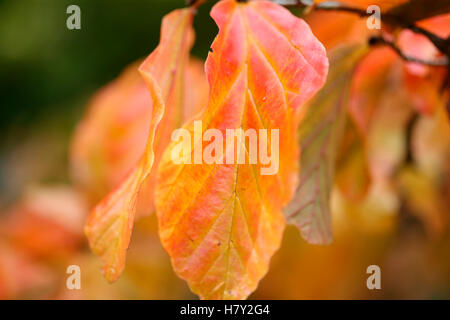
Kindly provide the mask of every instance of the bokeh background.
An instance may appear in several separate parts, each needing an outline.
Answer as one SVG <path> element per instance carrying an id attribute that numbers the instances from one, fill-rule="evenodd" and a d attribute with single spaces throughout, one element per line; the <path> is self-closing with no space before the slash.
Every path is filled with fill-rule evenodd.
<path id="1" fill-rule="evenodd" d="M 120 74 L 125 67 L 149 54 L 158 44 L 161 18 L 173 9 L 184 6 L 184 0 L 0 0 L 0 89 L 1 105 L 0 130 L 0 299 L 111 299 L 195 299 L 186 284 L 173 273 L 168 257 L 159 242 L 155 217 L 151 215 L 138 221 L 129 252 L 126 271 L 115 284 L 108 284 L 101 274 L 99 261 L 89 250 L 82 231 L 83 224 L 91 204 L 73 184 L 69 161 L 69 150 L 76 125 L 82 119 L 93 94 Z M 450 232 L 439 223 L 440 232 L 434 233 L 422 219 L 403 210 L 387 190 L 381 189 L 363 205 L 353 206 L 335 195 L 333 218 L 336 239 L 331 246 L 315 246 L 307 244 L 293 227 L 287 228 L 282 248 L 273 258 L 270 271 L 251 298 L 260 299 L 311 299 L 450 298 Z M 212 2 L 201 7 L 195 21 L 197 38 L 193 51 L 194 56 L 204 60 L 217 29 L 208 14 Z M 366 286 L 366 267 L 372 264 L 380 265 L 382 272 L 382 290 L 369 291 Z M 66 267 L 72 264 L 80 265 L 82 274 L 82 289 L 71 291 L 66 288 Z M 81 30 L 67 30 L 66 25 L 66 8 L 73 3 L 81 7 Z M 439 209 L 445 220 L 449 213 L 446 206 Z"/>
<path id="2" fill-rule="evenodd" d="M 161 18 L 170 11 L 185 5 L 184 0 L 114 0 L 110 1 L 20 0 L 16 1 L 2 0 L 0 4 L 0 93 L 2 97 L 0 124 L 2 135 L 0 148 L 2 165 L 13 161 L 19 167 L 18 159 L 10 160 L 12 149 L 16 149 L 19 143 L 25 145 L 31 139 L 36 139 L 46 134 L 50 140 L 33 151 L 34 159 L 45 157 L 51 161 L 45 161 L 54 177 L 46 176 L 48 180 L 61 181 L 61 173 L 68 173 L 63 167 L 67 162 L 61 161 L 66 154 L 63 149 L 76 123 L 80 119 L 89 99 L 95 91 L 119 75 L 123 68 L 133 62 L 148 55 L 158 45 Z M 217 29 L 208 14 L 210 7 L 206 4 L 201 10 L 196 21 L 197 39 L 193 54 L 202 58 L 206 57 L 208 49 Z M 15 176 L 11 183 L 10 170 L 2 170 L 0 184 L 2 202 L 10 200 L 30 181 L 37 180 L 33 175 L 50 173 L 22 167 L 20 177 Z M 66 25 L 66 8 L 72 4 L 80 5 L 82 13 L 82 30 L 67 30 Z M 60 154 L 50 155 L 46 149 L 51 143 L 58 144 Z M 21 156 L 22 161 L 29 157 Z"/>

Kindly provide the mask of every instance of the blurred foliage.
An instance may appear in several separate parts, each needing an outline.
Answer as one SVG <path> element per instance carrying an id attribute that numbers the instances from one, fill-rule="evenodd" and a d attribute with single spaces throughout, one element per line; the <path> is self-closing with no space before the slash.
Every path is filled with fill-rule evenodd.
<path id="1" fill-rule="evenodd" d="M 0 143 L 0 165 L 3 169 L 0 173 L 0 190 L 5 187 L 9 174 L 6 169 L 11 161 L 11 149 L 19 143 L 26 145 L 32 136 L 36 140 L 38 136 L 47 135 L 41 139 L 57 145 L 59 149 L 58 154 L 52 155 L 52 164 L 63 163 L 67 153 L 66 145 L 75 124 L 80 119 L 89 98 L 96 90 L 116 77 L 124 66 L 148 55 L 158 45 L 161 17 L 174 9 L 185 5 L 185 0 L 13 0 L 1 0 L 0 5 L 0 94 L 2 98 L 0 121 L 2 136 Z M 192 54 L 205 59 L 217 28 L 208 14 L 212 3 L 201 7 L 195 22 L 197 38 Z M 81 7 L 81 30 L 69 30 L 66 26 L 66 8 L 73 3 Z M 37 157 L 47 157 L 47 150 L 33 150 L 32 154 Z M 16 192 L 10 188 L 2 192 L 4 196 L 17 196 Z M 31 154 L 24 149 L 20 155 Z M 26 175 L 30 181 L 30 171 Z M 33 172 L 40 171 L 29 169 Z"/>

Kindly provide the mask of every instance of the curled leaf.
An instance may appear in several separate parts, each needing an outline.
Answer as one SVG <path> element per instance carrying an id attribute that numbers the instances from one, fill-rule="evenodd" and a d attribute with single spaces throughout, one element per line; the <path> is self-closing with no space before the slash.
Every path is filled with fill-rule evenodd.
<path id="1" fill-rule="evenodd" d="M 147 144 L 144 152 L 139 162 L 119 186 L 106 197 L 92 210 L 85 229 L 92 251 L 101 257 L 103 271 L 106 277 L 110 282 L 116 280 L 124 269 L 126 253 L 129 244 L 135 216 L 138 194 L 142 185 L 150 173 L 155 159 L 154 146 L 161 142 L 165 136 L 159 132 L 161 128 L 168 130 L 161 121 L 164 113 L 170 115 L 162 120 L 168 122 L 175 121 L 181 114 L 181 109 L 177 108 L 182 92 L 183 85 L 182 79 L 193 37 L 191 25 L 193 14 L 189 8 L 173 12 L 163 19 L 160 44 L 150 56 L 144 61 L 139 70 L 148 86 L 152 100 L 152 111 Z"/>
<path id="2" fill-rule="evenodd" d="M 383 92 L 387 85 L 397 88 L 397 89 L 403 85 L 401 66 L 401 62 L 395 52 L 388 47 L 372 49 L 363 59 L 356 69 L 352 80 L 350 101 L 349 102 L 349 112 L 358 130 L 363 137 L 367 136 L 369 131 L 374 113 L 380 102 L 380 92 Z"/>

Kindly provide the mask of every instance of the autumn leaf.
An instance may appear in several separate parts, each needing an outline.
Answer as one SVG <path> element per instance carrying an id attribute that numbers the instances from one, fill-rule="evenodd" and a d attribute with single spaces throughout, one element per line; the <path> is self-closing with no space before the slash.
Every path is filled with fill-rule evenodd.
<path id="1" fill-rule="evenodd" d="M 360 44 L 370 35 L 371 31 L 366 26 L 366 21 L 354 15 L 343 12 L 319 11 L 314 11 L 305 16 L 305 19 L 316 37 L 323 43 L 327 50 L 330 50 L 338 46 Z M 324 21 L 329 21 L 329 23 L 324 23 Z"/>
<path id="2" fill-rule="evenodd" d="M 90 102 L 86 114 L 78 126 L 72 139 L 70 153 L 71 171 L 74 182 L 87 196 L 91 202 L 96 203 L 118 184 L 123 180 L 130 170 L 139 160 L 145 148 L 152 112 L 152 100 L 148 88 L 138 71 L 141 61 L 130 65 L 114 80 L 96 93 Z"/>
<path id="3" fill-rule="evenodd" d="M 136 165 L 145 149 L 152 112 L 152 100 L 147 86 L 138 69 L 142 61 L 137 61 L 128 66 L 118 77 L 97 92 L 91 100 L 87 112 L 77 127 L 71 143 L 70 154 L 71 173 L 76 186 L 85 193 L 91 203 L 95 204 L 123 180 L 132 168 Z M 203 62 L 195 58 L 190 58 L 184 72 L 184 91 L 182 104 L 174 104 L 174 109 L 182 109 L 182 116 L 176 121 L 165 121 L 167 113 L 163 116 L 160 126 L 169 126 L 173 130 L 179 127 L 206 105 L 208 91 Z M 147 179 L 151 180 L 144 185 L 142 193 L 147 195 L 139 198 L 137 214 L 147 214 L 153 212 L 153 197 L 148 195 L 153 194 L 154 179 Z M 168 142 L 166 137 L 154 146 L 155 152 L 155 168 Z M 179 110 L 171 113 L 179 114 Z M 157 136 L 161 135 L 158 129 Z"/>
<path id="4" fill-rule="evenodd" d="M 245 164 L 175 164 L 171 158 L 172 151 L 177 148 L 178 143 L 173 142 L 166 151 L 159 168 L 158 179 L 155 197 L 161 242 L 171 257 L 174 269 L 179 276 L 187 281 L 192 291 L 204 299 L 244 299 L 257 287 L 259 281 L 267 272 L 270 259 L 280 245 L 285 224 L 281 208 L 290 200 L 297 183 L 298 165 L 298 147 L 295 137 L 298 121 L 307 110 L 303 105 L 324 83 L 328 67 L 328 63 L 323 46 L 317 41 L 304 21 L 295 17 L 287 10 L 276 4 L 266 1 L 239 3 L 233 0 L 223 0 L 214 7 L 211 14 L 219 27 L 219 33 L 213 44 L 206 63 L 206 71 L 210 86 L 210 99 L 207 107 L 200 117 L 202 132 L 214 127 L 224 135 L 227 129 L 279 129 L 279 172 L 273 175 L 262 175 L 260 169 L 267 167 L 258 160 L 256 164 L 249 164 L 249 143 L 245 141 Z M 193 140 L 187 154 L 191 154 L 198 145 L 203 152 L 206 148 L 202 141 Z M 194 133 L 194 120 L 184 126 L 189 133 Z M 221 159 L 235 148 L 233 142 L 233 148 L 226 147 Z M 268 144 L 274 136 L 269 137 L 262 142 Z"/>
<path id="5" fill-rule="evenodd" d="M 389 48 L 385 47 L 383 48 L 376 48 L 370 51 L 358 65 L 352 80 L 350 101 L 349 102 L 349 112 L 361 135 L 366 136 L 370 130 L 370 127 L 373 115 L 379 103 L 380 93 L 389 85 L 398 88 L 402 86 L 403 82 L 401 78 L 401 64 L 395 52 Z"/>
<path id="6" fill-rule="evenodd" d="M 439 15 L 422 20 L 417 22 L 418 26 L 444 39 L 450 36 L 450 14 L 447 9 L 447 13 L 441 12 Z"/>
<path id="7" fill-rule="evenodd" d="M 154 145 L 160 143 L 164 136 L 159 133 L 155 136 L 157 127 L 168 129 L 160 122 L 164 113 L 169 114 L 165 121 L 175 121 L 176 117 L 180 117 L 181 109 L 176 109 L 180 99 L 183 86 L 182 77 L 190 48 L 192 44 L 193 36 L 191 29 L 193 13 L 190 9 L 176 10 L 163 19 L 160 44 L 150 56 L 144 61 L 139 70 L 149 88 L 152 100 L 152 112 L 147 143 L 144 154 L 139 162 L 122 183 L 105 198 L 92 210 L 85 229 L 92 251 L 101 257 L 104 275 L 110 281 L 116 280 L 124 269 L 126 253 L 129 244 L 134 221 L 137 199 L 141 186 L 151 171 L 155 157 Z"/>
<path id="8" fill-rule="evenodd" d="M 0 299 L 2 300 L 23 298 L 28 297 L 32 294 L 38 299 L 44 299 L 49 298 L 43 294 L 54 289 L 56 284 L 57 279 L 48 266 L 28 256 L 23 252 L 10 244 L 6 239 L 0 238 Z"/>
<path id="9" fill-rule="evenodd" d="M 311 102 L 307 113 L 299 128 L 299 139 L 302 152 L 300 180 L 296 193 L 293 199 L 284 211 L 288 222 L 297 226 L 300 230 L 303 237 L 309 242 L 315 244 L 326 244 L 332 242 L 332 235 L 329 199 L 334 180 L 334 174 L 337 150 L 344 130 L 350 85 L 355 65 L 367 51 L 366 46 L 353 46 L 336 49 L 330 55 L 330 72 L 327 82 L 324 87 Z"/>
<path id="10" fill-rule="evenodd" d="M 361 44 L 367 42 L 371 35 L 378 36 L 379 30 L 372 30 L 367 27 L 367 17 L 362 17 L 358 15 L 339 10 L 312 10 L 305 15 L 305 20 L 307 21 L 316 37 L 323 43 L 328 50 L 335 48 L 336 46 Z M 409 0 L 343 0 L 339 1 L 319 0 L 314 0 L 316 4 L 320 3 L 325 7 L 336 7 L 353 8 L 365 12 L 371 6 L 375 5 L 379 7 L 382 13 L 392 8 L 408 1 Z"/>
<path id="11" fill-rule="evenodd" d="M 83 228 L 84 220 L 88 212 L 88 208 L 83 198 L 76 192 L 69 187 L 61 186 L 56 187 L 37 187 L 29 188 L 19 202 L 7 210 L 7 218 L 0 223 L 0 238 L 4 237 L 9 239 L 9 242 L 32 257 L 45 258 L 65 257 L 78 250 L 83 238 Z"/>

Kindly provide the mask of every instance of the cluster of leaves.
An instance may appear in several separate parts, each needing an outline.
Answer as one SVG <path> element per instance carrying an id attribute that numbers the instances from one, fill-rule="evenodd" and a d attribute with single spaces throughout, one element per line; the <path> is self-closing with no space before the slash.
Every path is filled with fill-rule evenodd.
<path id="1" fill-rule="evenodd" d="M 85 229 L 92 251 L 101 257 L 105 278 L 114 282 L 123 271 L 136 213 L 142 216 L 156 211 L 161 242 L 171 258 L 174 271 L 188 283 L 192 291 L 206 299 L 226 299 L 247 298 L 268 270 L 270 259 L 280 246 L 286 222 L 296 225 L 309 243 L 326 244 L 332 241 L 331 215 L 333 194 L 339 194 L 340 205 L 362 206 L 381 194 L 394 194 L 409 207 L 409 212 L 418 213 L 431 232 L 438 234 L 446 227 L 446 217 L 441 215 L 448 209 L 448 184 L 450 145 L 450 129 L 446 112 L 447 90 L 442 91 L 446 70 L 403 60 L 391 47 L 368 47 L 366 40 L 373 35 L 360 19 L 341 13 L 314 11 L 306 16 L 309 25 L 281 6 L 268 1 L 249 1 L 221 0 L 210 13 L 220 29 L 207 60 L 204 74 L 200 62 L 188 56 L 194 37 L 192 26 L 195 10 L 191 8 L 176 10 L 163 19 L 160 44 L 139 67 L 140 79 L 134 64 L 95 97 L 87 117 L 78 128 L 72 148 L 72 160 L 75 177 L 95 202 L 107 190 L 114 188 L 92 211 Z M 280 171 L 274 176 L 260 176 L 260 164 L 252 165 L 176 165 L 171 160 L 171 133 L 181 126 L 193 132 L 193 120 L 203 119 L 204 129 L 280 129 Z M 442 54 L 431 40 L 422 35 L 393 25 L 382 30 L 383 37 L 394 38 L 404 56 L 417 56 L 417 60 L 439 59 Z M 449 15 L 420 21 L 420 26 L 443 39 L 450 35 Z M 412 8 L 407 1 L 380 1 L 375 1 L 393 19 Z M 346 2 L 364 8 L 364 0 Z M 428 16 L 411 17 L 410 24 Z M 424 191 L 430 199 L 421 200 Z M 317 36 L 328 50 L 329 61 L 324 47 Z"/>

